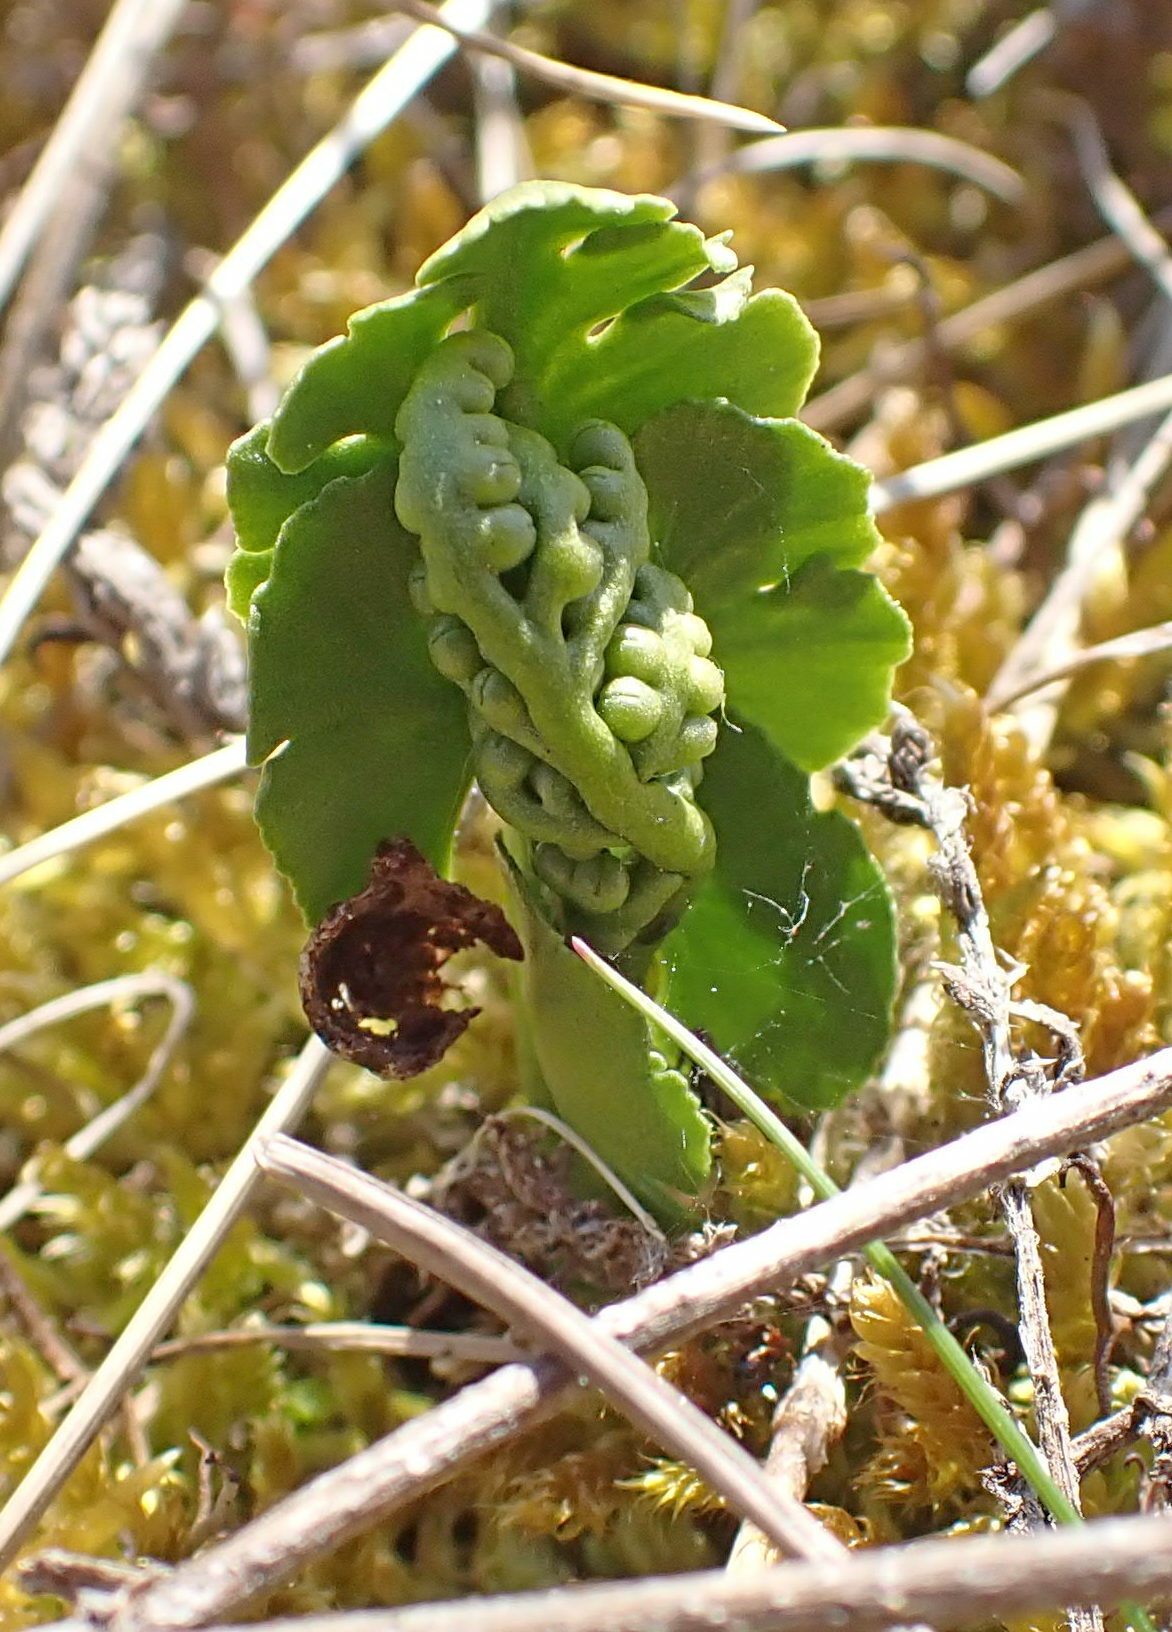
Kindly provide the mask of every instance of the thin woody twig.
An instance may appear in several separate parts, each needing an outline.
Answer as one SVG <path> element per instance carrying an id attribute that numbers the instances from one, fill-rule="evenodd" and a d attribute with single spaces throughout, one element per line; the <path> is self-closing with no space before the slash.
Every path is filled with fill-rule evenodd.
<path id="1" fill-rule="evenodd" d="M 759 0 L 727 0 L 722 20 L 720 37 L 708 85 L 708 93 L 715 101 L 734 102 L 742 79 L 742 69 L 750 33 L 749 25 Z M 691 172 L 680 190 L 681 208 L 688 208 L 693 200 L 698 176 L 715 168 L 725 159 L 733 145 L 727 128 L 705 123 L 696 127 L 693 139 Z M 683 59 L 687 29 L 681 29 L 680 80 L 685 83 L 689 65 Z M 697 77 L 693 65 L 692 76 Z"/>
<path id="2" fill-rule="evenodd" d="M 829 1319 L 816 1314 L 807 1323 L 801 1360 L 775 1411 L 765 1469 L 770 1480 L 799 1501 L 805 1498 L 811 1481 L 827 1461 L 831 1446 L 843 1435 L 847 1421 L 846 1387 L 841 1369 L 844 1347 Z M 774 1565 L 778 1560 L 776 1551 L 757 1527 L 747 1522 L 740 1527 L 725 1567 L 734 1574 Z M 848 1261 L 836 1266 L 830 1290 L 840 1294 L 848 1289 L 853 1271 Z"/>
<path id="3" fill-rule="evenodd" d="M 76 284 L 79 267 L 96 232 L 114 174 L 114 145 L 110 144 L 110 158 L 104 162 L 91 156 L 64 181 L 57 210 L 44 229 L 32 255 L 30 265 L 8 315 L 4 343 L 0 350 L 0 461 L 7 467 L 20 444 L 20 423 L 28 403 L 27 383 L 49 348 L 61 308 Z"/>
<path id="4" fill-rule="evenodd" d="M 448 1332 L 359 1321 L 337 1321 L 298 1325 L 261 1322 L 169 1339 L 153 1346 L 146 1363 L 155 1364 L 192 1354 L 211 1353 L 265 1344 L 291 1352 L 323 1353 L 353 1351 L 474 1366 L 499 1365 L 524 1357 L 522 1347 L 506 1336 L 472 1332 Z M 41 1402 L 41 1409 L 48 1418 L 60 1413 L 75 1401 L 89 1373 Z"/>
<path id="5" fill-rule="evenodd" d="M 869 497 L 871 512 L 880 516 L 899 505 L 941 496 L 984 481 L 997 474 L 1041 460 L 1070 447 L 1172 409 L 1172 374 L 1164 374 L 1135 386 L 932 459 L 873 483 Z"/>
<path id="6" fill-rule="evenodd" d="M 478 202 L 483 205 L 500 193 L 524 180 L 531 179 L 536 172 L 524 121 L 517 98 L 516 74 L 512 65 L 496 56 L 482 54 L 472 59 L 475 114 L 475 152 Z"/>
<path id="7" fill-rule="evenodd" d="M 1172 650 L 1172 620 L 1145 627 L 1073 652 L 1049 669 L 1024 676 L 1015 686 L 1010 680 L 998 689 L 996 706 L 1009 710 L 1024 697 L 1049 685 L 1055 681 L 1067 678 L 1100 661 L 1128 661 Z"/>
<path id="8" fill-rule="evenodd" d="M 1146 214 L 1137 198 L 1112 167 L 1100 126 L 1090 105 L 1081 98 L 1064 93 L 1051 93 L 1061 107 L 1072 136 L 1079 165 L 1088 188 L 1101 215 L 1127 247 L 1132 256 L 1147 269 L 1163 294 L 1172 301 L 1172 251 Z"/>
<path id="9" fill-rule="evenodd" d="M 943 319 L 933 334 L 932 343 L 940 349 L 957 350 L 983 333 L 1026 316 L 1059 299 L 1104 281 L 1127 270 L 1130 258 L 1128 248 L 1114 235 L 1094 242 L 1031 271 Z M 869 408 L 881 386 L 911 377 L 929 358 L 929 346 L 922 337 L 901 342 L 884 355 L 882 365 L 863 368 L 811 399 L 802 410 L 803 421 L 822 432 L 834 431 Z M 1164 209 L 1153 218 L 1161 226 L 1172 226 L 1172 209 Z"/>
<path id="10" fill-rule="evenodd" d="M 1141 1493 L 1141 1507 L 1148 1511 L 1166 1510 L 1169 1505 L 1169 1493 L 1172 1488 L 1172 1312 L 1166 1319 L 1156 1344 L 1145 1388 L 1135 1403 L 1137 1432 L 1152 1446 L 1153 1455 L 1152 1464 L 1146 1475 Z"/>
<path id="11" fill-rule="evenodd" d="M 85 1594 L 90 1605 L 95 1595 L 106 1595 L 137 1585 L 164 1572 L 165 1565 L 134 1563 L 79 1554 L 60 1548 L 46 1548 L 19 1565 L 18 1573 L 23 1590 L 35 1595 L 46 1594 L 59 1597 L 69 1602 Z"/>
<path id="12" fill-rule="evenodd" d="M 1006 1240 L 943 1227 L 917 1226 L 890 1243 L 901 1252 L 933 1252 L 942 1248 L 945 1253 L 952 1251 L 1001 1257 L 1012 1255 L 1012 1247 Z"/>
<path id="13" fill-rule="evenodd" d="M 1152 493 L 1172 462 L 1172 415 L 1167 413 L 1146 445 L 1109 492 L 1095 496 L 1081 513 L 1069 539 L 1066 560 L 1037 611 L 989 686 L 986 701 L 993 709 L 1012 708 L 1036 751 L 1043 752 L 1050 739 L 1069 675 L 1073 673 L 1084 600 L 1096 573 L 1102 570 L 1105 553 L 1118 549 L 1144 513 Z M 1055 676 L 1041 695 L 1039 676 L 1048 673 Z"/>
<path id="14" fill-rule="evenodd" d="M 103 164 L 106 152 L 115 153 L 117 130 L 141 96 L 157 56 L 184 9 L 184 0 L 121 0 L 109 12 L 101 34 L 74 87 L 67 104 L 0 233 L 0 308 L 7 300 L 29 256 L 52 215 L 61 208 L 63 188 L 79 165 Z"/>
<path id="15" fill-rule="evenodd" d="M 945 170 L 985 189 L 1007 204 L 1020 205 L 1028 194 L 1022 175 L 982 150 L 960 140 L 914 126 L 839 126 L 788 132 L 740 148 L 712 170 L 701 173 L 695 182 L 701 185 L 724 173 L 754 174 L 818 163 L 848 163 L 864 160 L 916 164 Z"/>
<path id="16" fill-rule="evenodd" d="M 0 1245 L 0 1295 L 5 1301 L 30 1340 L 57 1377 L 66 1382 L 77 1382 L 88 1377 L 88 1370 L 77 1353 L 58 1330 L 31 1291 L 4 1249 Z"/>
<path id="17" fill-rule="evenodd" d="M 938 849 L 931 868 L 939 895 L 956 921 L 961 968 L 944 968 L 945 985 L 976 1026 L 981 1040 L 990 1107 L 995 1114 L 1048 1093 L 1050 1086 L 1040 1060 L 1016 1055 L 1011 1034 L 1011 978 L 999 961 L 978 879 L 965 836 L 966 803 L 961 791 L 944 786 L 929 768 L 934 754 L 928 733 L 905 711 L 899 712 L 892 730 L 888 767 L 892 788 L 920 805 L 919 822 L 930 831 Z M 1079 1482 L 1073 1459 L 1069 1421 L 1047 1309 L 1040 1242 L 1033 1218 L 1027 1181 L 1015 1175 L 1002 1189 L 1001 1205 L 1016 1252 L 1019 1330 L 1034 1389 L 1034 1406 L 1041 1448 L 1051 1473 L 1076 1515 L 1081 1513 Z M 1072 1610 L 1072 1627 L 1102 1627 L 1098 1611 Z M 1064 1016 L 1054 1025 L 1071 1049 L 1078 1045 Z"/>
<path id="18" fill-rule="evenodd" d="M 468 48 L 501 58 L 516 68 L 570 94 L 627 106 L 639 107 L 670 116 L 702 120 L 754 134 L 775 135 L 785 130 L 778 122 L 755 111 L 672 90 L 576 67 L 527 49 L 485 31 L 460 25 L 423 0 L 395 0 L 395 8 L 422 23 L 445 29 Z"/>
<path id="19" fill-rule="evenodd" d="M 1142 1437 L 1148 1437 L 1156 1418 L 1170 1418 L 1162 1426 L 1155 1422 L 1156 1430 L 1172 1437 L 1172 1419 L 1166 1409 L 1172 1379 L 1169 1370 L 1172 1359 L 1172 1314 L 1162 1328 L 1144 1388 L 1131 1404 L 1096 1423 L 1075 1438 L 1073 1442 L 1076 1466 L 1082 1477 L 1100 1466 L 1120 1450 Z"/>
<path id="20" fill-rule="evenodd" d="M 1115 1335 L 1114 1321 L 1110 1306 L 1110 1280 L 1111 1262 L 1114 1254 L 1116 1217 L 1114 1199 L 1097 1162 L 1087 1152 L 1076 1152 L 1067 1158 L 1059 1175 L 1059 1183 L 1064 1185 L 1071 1170 L 1079 1173 L 1096 1206 L 1096 1220 L 1091 1273 L 1091 1302 L 1096 1324 L 1097 1335 L 1094 1367 L 1099 1410 L 1104 1417 L 1110 1416 L 1112 1406 L 1109 1362 Z"/>
<path id="21" fill-rule="evenodd" d="M 767 1475 L 800 1500 L 806 1497 L 810 1482 L 827 1462 L 832 1445 L 840 1439 L 847 1426 L 846 1384 L 840 1368 L 851 1344 L 832 1319 L 834 1308 L 845 1308 L 857 1266 L 848 1257 L 835 1264 L 826 1283 L 827 1313 L 814 1313 L 806 1324 L 800 1360 L 792 1380 L 779 1402 L 774 1415 L 766 1467 Z M 733 1572 L 773 1565 L 779 1560 L 776 1551 L 755 1527 L 745 1522 L 739 1530 L 725 1568 Z M 868 1153 L 856 1166 L 851 1184 L 858 1185 L 877 1172 L 891 1168 L 895 1161 L 885 1149 Z"/>
<path id="22" fill-rule="evenodd" d="M 1080 516 L 1069 540 L 1066 563 L 990 686 L 987 700 L 993 708 L 1014 708 L 1033 747 L 1040 752 L 1048 746 L 1066 690 L 1072 655 L 1077 651 L 1083 606 L 1090 588 L 1111 552 L 1119 552 L 1172 463 L 1172 415 L 1166 415 L 1132 463 L 1113 472 L 1108 491 L 1092 499 Z M 1084 177 L 1100 212 L 1135 259 L 1150 272 L 1162 293 L 1172 301 L 1172 249 L 1122 180 L 1114 173 L 1094 113 L 1082 100 L 1062 95 L 1060 105 L 1069 124 Z M 1060 671 L 1052 684 L 1039 694 L 1036 677 L 1043 671 Z M 1019 706 L 1028 695 L 1027 707 Z"/>
<path id="23" fill-rule="evenodd" d="M 1027 1184 L 1016 1178 L 1005 1187 L 1002 1197 L 1003 1212 L 1016 1248 L 1019 1330 L 1034 1391 L 1033 1401 L 1040 1445 L 1052 1473 L 1076 1511 L 1081 1512 L 1080 1488 L 1072 1452 L 1069 1416 L 1062 1392 L 1060 1375 L 1045 1300 L 1045 1282 L 1038 1233 L 1033 1219 Z"/>
<path id="24" fill-rule="evenodd" d="M 973 1197 L 1017 1172 L 1084 1146 L 1172 1107 L 1172 1048 L 1034 1103 L 713 1254 L 594 1317 L 603 1329 L 642 1352 L 656 1352 L 733 1315 L 746 1301 L 766 1291 L 776 1293 L 799 1278 L 913 1221 Z M 547 1359 L 503 1367 L 309 1482 L 238 1532 L 139 1594 L 115 1615 L 109 1632 L 149 1632 L 211 1624 L 418 1497 L 557 1406 L 570 1383 L 564 1368 Z"/>
<path id="25" fill-rule="evenodd" d="M 1134 1407 L 1129 1407 L 1105 1418 L 1074 1438 L 1072 1446 L 1076 1468 L 1081 1479 L 1100 1466 L 1118 1451 L 1135 1439 L 1139 1433 Z"/>
<path id="26" fill-rule="evenodd" d="M 237 736 L 219 748 L 78 815 L 0 856 L 0 887 L 37 866 L 95 842 L 131 822 L 166 805 L 240 775 L 247 769 L 245 739 Z"/>
<path id="27" fill-rule="evenodd" d="M 197 1353 L 209 1353 L 266 1343 L 290 1351 L 328 1352 L 342 1350 L 360 1351 L 404 1358 L 451 1360 L 476 1364 L 502 1364 L 522 1357 L 523 1350 L 511 1337 L 475 1332 L 448 1332 L 357 1321 L 336 1321 L 295 1325 L 264 1322 L 170 1339 L 155 1346 L 149 1356 L 151 1364 Z"/>
<path id="28" fill-rule="evenodd" d="M 219 305 L 220 335 L 226 354 L 244 391 L 248 415 L 253 420 L 268 418 L 275 412 L 281 393 L 273 368 L 271 341 L 252 289 L 247 286 L 217 297 L 211 283 L 217 259 L 206 250 L 192 248 L 185 258 L 185 267 L 207 288 Z"/>
<path id="29" fill-rule="evenodd" d="M 1051 5 L 1041 5 L 1013 25 L 970 69 L 966 77 L 966 90 L 971 97 L 979 99 L 993 94 L 1027 63 L 1050 43 L 1057 31 L 1059 18 L 1056 8 Z"/>
<path id="30" fill-rule="evenodd" d="M 663 1446 L 692 1465 L 735 1511 L 755 1522 L 778 1547 L 799 1556 L 825 1557 L 843 1548 L 789 1491 L 773 1486 L 749 1454 L 687 1398 L 568 1300 L 508 1256 L 459 1225 L 369 1175 L 287 1137 L 276 1136 L 257 1147 L 256 1160 L 263 1173 L 363 1228 L 417 1265 L 504 1318 L 521 1337 L 528 1337 L 599 1388 L 629 1419 Z"/>
<path id="31" fill-rule="evenodd" d="M 1043 1531 L 1025 1536 L 945 1537 L 906 1545 L 855 1550 L 834 1561 L 788 1563 L 730 1578 L 726 1571 L 707 1571 L 403 1607 L 272 1620 L 260 1623 L 256 1632 L 550 1632 L 706 1632 L 734 1627 L 740 1632 L 825 1632 L 828 1627 L 849 1627 L 852 1632 L 877 1632 L 913 1617 L 937 1628 L 965 1627 L 1071 1605 L 1115 1604 L 1135 1594 L 1166 1597 L 1172 1590 L 1172 1517 L 1160 1514 L 1095 1521 L 1080 1529 Z M 93 1632 L 92 1620 L 58 1621 L 52 1632 Z M 129 1597 L 131 1606 L 166 1587 L 162 1580 Z M 128 1624 L 126 1609 L 116 1610 L 112 1625 Z M 205 1621 L 218 1632 L 236 1632 Z"/>
<path id="32" fill-rule="evenodd" d="M 240 1479 L 225 1459 L 193 1429 L 188 1427 L 188 1438 L 199 1453 L 196 1509 L 184 1540 L 186 1550 L 194 1552 L 209 1539 L 226 1527 L 240 1494 Z"/>

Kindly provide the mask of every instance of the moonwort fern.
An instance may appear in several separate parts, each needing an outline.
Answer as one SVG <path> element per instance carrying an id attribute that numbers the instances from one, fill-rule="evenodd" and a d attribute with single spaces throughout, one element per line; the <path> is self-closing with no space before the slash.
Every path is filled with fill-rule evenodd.
<path id="1" fill-rule="evenodd" d="M 640 936 L 659 940 L 680 914 L 691 886 L 713 866 L 716 839 L 694 796 L 700 761 L 716 744 L 715 710 L 723 700 L 723 674 L 707 657 L 712 641 L 682 581 L 651 561 L 646 492 L 627 440 L 614 425 L 590 420 L 571 438 L 566 468 L 544 436 L 494 414 L 495 396 L 513 377 L 513 357 L 505 340 L 484 330 L 445 339 L 419 371 L 396 419 L 402 447 L 395 504 L 399 519 L 420 540 L 421 561 L 412 576 L 415 606 L 430 619 L 428 650 L 438 671 L 461 687 L 467 697 L 473 772 L 486 797 L 517 835 L 529 871 L 559 900 L 559 918 L 609 953 L 624 953 Z"/>
<path id="2" fill-rule="evenodd" d="M 229 489 L 240 547 L 228 574 L 232 603 L 248 622 L 252 663 L 251 757 L 264 765 L 258 808 L 262 831 L 312 923 L 361 888 L 380 843 L 407 837 L 442 871 L 461 804 L 472 777 L 502 818 L 512 915 L 525 950 L 517 998 L 526 1093 L 549 1102 L 667 1219 L 686 1213 L 709 1173 L 708 1125 L 665 1043 L 572 956 L 564 936 L 580 934 L 704 1028 L 773 1094 L 809 1106 L 833 1103 L 865 1074 L 885 1034 L 893 974 L 891 907 L 876 869 L 844 817 L 813 812 L 806 779 L 880 719 L 907 636 L 903 617 L 861 566 L 873 543 L 863 473 L 793 419 L 816 362 L 813 335 L 794 302 L 775 290 L 753 295 L 727 244 L 675 221 L 665 200 L 530 183 L 499 198 L 421 269 L 415 291 L 357 314 L 345 335 L 311 356 L 273 418 L 237 444 L 229 459 Z"/>

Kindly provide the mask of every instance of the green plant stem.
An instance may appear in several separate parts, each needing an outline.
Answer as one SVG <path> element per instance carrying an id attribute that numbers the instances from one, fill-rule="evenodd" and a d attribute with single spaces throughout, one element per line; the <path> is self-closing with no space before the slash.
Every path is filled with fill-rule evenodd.
<path id="1" fill-rule="evenodd" d="M 1083 1517 L 1055 1482 L 1035 1445 L 885 1243 L 873 1242 L 862 1250 L 869 1265 L 891 1285 L 909 1313 L 916 1320 L 950 1376 L 1004 1451 L 1057 1522 L 1064 1524 L 1083 1524 Z M 574 951 L 638 1012 L 673 1040 L 690 1060 L 703 1069 L 769 1141 L 784 1153 L 821 1201 L 841 1194 L 841 1189 L 774 1111 L 723 1059 L 637 986 L 628 981 L 577 936 L 570 941 Z M 1123 1609 L 1134 1632 L 1156 1632 L 1156 1627 L 1144 1610 L 1127 1604 Z"/>

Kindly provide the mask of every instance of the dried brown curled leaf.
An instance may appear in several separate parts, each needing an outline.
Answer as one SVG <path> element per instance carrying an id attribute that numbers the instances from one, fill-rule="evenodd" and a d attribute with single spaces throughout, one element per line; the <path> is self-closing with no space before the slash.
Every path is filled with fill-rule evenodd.
<path id="1" fill-rule="evenodd" d="M 453 991 L 439 973 L 452 954 L 479 941 L 501 956 L 520 961 L 523 955 L 519 940 L 499 908 L 460 885 L 441 879 L 413 844 L 402 837 L 379 845 L 365 889 L 332 908 L 310 937 L 300 960 L 300 989 L 303 1008 L 313 1029 L 336 1054 L 381 1076 L 405 1080 L 435 1065 L 479 1011 L 474 1007 L 449 1007 Z"/>

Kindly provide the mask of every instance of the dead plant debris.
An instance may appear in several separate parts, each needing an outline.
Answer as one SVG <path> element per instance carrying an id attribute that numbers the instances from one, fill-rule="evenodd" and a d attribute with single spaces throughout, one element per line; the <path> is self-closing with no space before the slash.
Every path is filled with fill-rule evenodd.
<path id="1" fill-rule="evenodd" d="M 439 973 L 452 955 L 479 942 L 499 956 L 519 961 L 523 955 L 519 940 L 498 906 L 475 896 L 467 887 L 441 879 L 414 845 L 400 837 L 379 845 L 365 889 L 333 908 L 311 934 L 301 958 L 300 989 L 307 1018 L 317 1033 L 337 1055 L 381 1076 L 397 1079 L 413 1078 L 436 1064 L 479 1012 L 474 1006 L 452 1007 L 458 995 Z"/>

